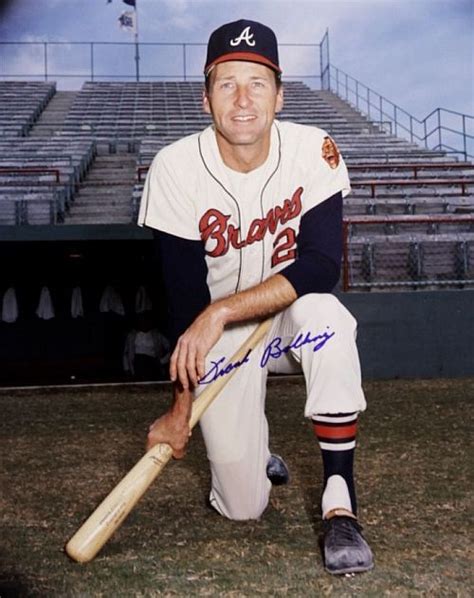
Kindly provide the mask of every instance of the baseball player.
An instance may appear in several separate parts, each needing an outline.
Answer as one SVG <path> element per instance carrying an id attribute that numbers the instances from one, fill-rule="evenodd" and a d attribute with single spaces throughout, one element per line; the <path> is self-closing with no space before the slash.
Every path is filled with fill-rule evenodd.
<path id="1" fill-rule="evenodd" d="M 150 426 L 148 448 L 161 441 L 171 444 L 176 458 L 182 457 L 190 434 L 188 423 L 193 399 L 207 384 L 235 369 L 239 369 L 200 421 L 212 472 L 210 503 L 221 515 L 238 520 L 259 518 L 267 506 L 272 483 L 286 483 L 290 477 L 284 460 L 269 451 L 268 427 L 264 407 L 267 372 L 304 373 L 307 393 L 305 416 L 312 421 L 321 450 L 324 468 L 322 507 L 325 569 L 334 574 L 366 571 L 373 567 L 373 556 L 358 524 L 353 465 L 358 412 L 365 409 L 355 337 L 356 321 L 331 293 L 339 278 L 342 242 L 342 199 L 350 190 L 347 170 L 334 141 L 322 129 L 275 120 L 284 103 L 276 37 L 271 29 L 257 22 L 242 20 L 221 26 L 210 35 L 205 68 L 204 111 L 212 116 L 213 124 L 201 132 L 183 138 L 158 152 L 149 170 L 140 207 L 139 224 L 151 227 L 160 257 L 169 305 L 170 326 L 175 345 L 170 364 L 170 375 L 175 387 L 173 406 Z M 273 314 L 272 328 L 262 344 L 239 363 L 231 364 L 227 361 L 262 319 Z"/>

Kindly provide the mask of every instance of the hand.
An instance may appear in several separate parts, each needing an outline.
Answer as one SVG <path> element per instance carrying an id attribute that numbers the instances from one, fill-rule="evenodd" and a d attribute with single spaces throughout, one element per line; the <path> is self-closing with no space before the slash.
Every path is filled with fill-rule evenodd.
<path id="1" fill-rule="evenodd" d="M 170 377 L 173 382 L 178 381 L 185 390 L 197 386 L 199 379 L 205 375 L 205 359 L 210 350 L 220 338 L 223 332 L 225 324 L 225 309 L 217 307 L 215 304 L 210 306 L 200 314 L 187 330 L 180 336 L 170 361 Z"/>
<path id="2" fill-rule="evenodd" d="M 166 443 L 170 445 L 173 450 L 173 458 L 180 459 L 185 456 L 186 447 L 190 438 L 192 433 L 189 424 L 189 419 L 180 415 L 176 415 L 176 411 L 170 410 L 154 422 L 149 428 L 147 439 L 146 450 L 150 450 L 153 446 L 159 443 Z"/>

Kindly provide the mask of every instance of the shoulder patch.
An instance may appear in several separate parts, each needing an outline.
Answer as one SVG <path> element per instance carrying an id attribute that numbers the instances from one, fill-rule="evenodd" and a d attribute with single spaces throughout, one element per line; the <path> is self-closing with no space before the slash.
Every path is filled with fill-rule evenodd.
<path id="1" fill-rule="evenodd" d="M 336 144 L 332 138 L 328 136 L 325 136 L 323 141 L 322 148 L 322 155 L 323 159 L 327 162 L 331 169 L 335 169 L 339 166 L 340 160 L 340 154 Z"/>

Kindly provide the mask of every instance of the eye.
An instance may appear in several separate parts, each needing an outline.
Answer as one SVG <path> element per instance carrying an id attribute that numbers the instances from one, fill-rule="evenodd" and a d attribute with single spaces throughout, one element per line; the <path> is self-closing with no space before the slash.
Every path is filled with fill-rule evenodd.
<path id="1" fill-rule="evenodd" d="M 231 81 L 225 81 L 220 84 L 220 88 L 225 90 L 229 90 L 233 89 L 234 85 L 235 84 Z"/>
<path id="2" fill-rule="evenodd" d="M 254 81 L 253 83 L 253 87 L 258 89 L 262 88 L 266 87 L 265 86 L 264 82 L 260 81 Z"/>

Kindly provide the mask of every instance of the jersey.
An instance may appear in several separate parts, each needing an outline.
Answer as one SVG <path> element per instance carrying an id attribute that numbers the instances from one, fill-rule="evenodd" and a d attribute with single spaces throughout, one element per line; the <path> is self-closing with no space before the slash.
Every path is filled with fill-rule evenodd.
<path id="1" fill-rule="evenodd" d="M 154 159 L 146 179 L 139 214 L 138 223 L 181 238 L 204 242 L 207 267 L 207 283 L 212 301 L 258 284 L 270 276 L 279 272 L 297 259 L 297 241 L 301 220 L 310 210 L 338 192 L 345 196 L 350 192 L 350 185 L 346 167 L 335 143 L 323 129 L 292 123 L 274 121 L 271 132 L 270 150 L 266 161 L 258 168 L 248 173 L 240 173 L 226 167 L 220 155 L 213 126 L 199 133 L 183 138 L 160 151 Z"/>

